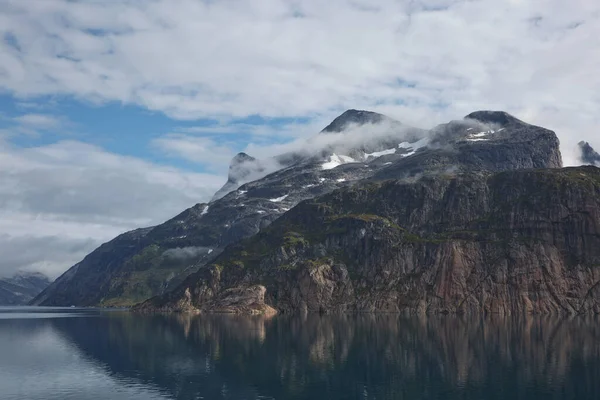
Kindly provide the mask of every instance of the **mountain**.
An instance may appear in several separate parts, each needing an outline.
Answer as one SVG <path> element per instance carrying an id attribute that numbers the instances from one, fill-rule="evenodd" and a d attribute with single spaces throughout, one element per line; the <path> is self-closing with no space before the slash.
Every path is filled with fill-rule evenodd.
<path id="1" fill-rule="evenodd" d="M 525 123 L 503 112 L 481 112 L 470 114 L 467 118 L 438 126 L 428 131 L 412 128 L 379 114 L 349 110 L 309 141 L 303 151 L 276 157 L 279 169 L 253 181 L 247 182 L 207 204 L 198 204 L 163 224 L 126 233 L 101 246 L 61 276 L 31 303 L 45 305 L 74 305 L 128 306 L 181 287 L 186 277 L 197 271 L 203 273 L 224 250 L 243 239 L 257 234 L 301 202 L 319 197 L 358 184 L 396 179 L 411 181 L 428 176 L 460 174 L 470 172 L 478 174 L 527 168 L 561 168 L 559 144 L 554 132 Z M 232 165 L 265 164 L 266 160 L 256 160 L 245 154 L 232 161 Z M 228 180 L 237 185 L 241 179 L 231 174 Z"/>
<path id="2" fill-rule="evenodd" d="M 190 276 L 174 292 L 149 300 L 139 310 L 232 312 L 236 313 L 317 312 L 502 313 L 600 313 L 600 169 L 593 167 L 561 169 L 539 169 L 430 175 L 413 182 L 394 180 L 364 182 L 299 204 L 257 235 L 230 246 L 209 265 Z"/>
<path id="3" fill-rule="evenodd" d="M 600 154 L 595 151 L 591 145 L 588 142 L 582 141 L 578 143 L 579 145 L 581 153 L 581 160 L 584 164 L 600 166 Z"/>
<path id="4" fill-rule="evenodd" d="M 10 278 L 0 278 L 0 305 L 25 305 L 52 283 L 46 276 L 38 273 L 19 273 Z"/>

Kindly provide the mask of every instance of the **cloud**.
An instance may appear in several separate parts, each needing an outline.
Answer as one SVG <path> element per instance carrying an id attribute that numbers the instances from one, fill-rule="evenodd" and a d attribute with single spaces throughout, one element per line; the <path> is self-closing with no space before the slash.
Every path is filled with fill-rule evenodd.
<path id="1" fill-rule="evenodd" d="M 17 123 L 29 127 L 37 129 L 48 129 L 60 127 L 62 123 L 59 118 L 51 115 L 37 114 L 25 114 L 15 117 L 13 120 Z"/>
<path id="2" fill-rule="evenodd" d="M 17 272 L 41 272 L 53 278 L 96 248 L 101 243 L 96 239 L 83 237 L 75 239 L 56 236 L 14 236 L 5 234 L 0 236 L 0 251 L 4 255 L 0 265 L 0 277 L 11 276 Z"/>
<path id="3" fill-rule="evenodd" d="M 288 153 L 298 153 L 307 156 L 317 155 L 324 149 L 328 149 L 335 153 L 346 154 L 354 148 L 376 146 L 379 142 L 392 139 L 396 144 L 405 140 L 415 141 L 425 133 L 408 126 L 401 125 L 396 121 L 387 119 L 377 124 L 350 125 L 341 133 L 330 132 L 326 133 L 313 134 L 307 137 L 300 137 L 292 141 L 280 144 L 249 144 L 245 150 L 249 154 L 259 157 L 271 157 Z"/>
<path id="4" fill-rule="evenodd" d="M 23 99 L 46 95 L 64 95 L 94 102 L 117 101 L 159 111 L 180 119 L 244 117 L 257 114 L 267 117 L 331 117 L 344 108 L 365 108 L 385 112 L 423 128 L 481 109 L 504 109 L 526 120 L 558 130 L 566 149 L 567 163 L 581 139 L 598 142 L 594 137 L 598 119 L 600 75 L 596 74 L 600 56 L 596 40 L 600 35 L 600 3 L 586 0 L 497 1 L 493 0 L 470 1 L 442 0 L 407 1 L 385 0 L 375 3 L 352 0 L 260 1 L 201 2 L 194 0 L 159 0 L 149 2 L 79 1 L 56 0 L 52 1 L 8 1 L 0 6 L 0 88 Z"/>
<path id="5" fill-rule="evenodd" d="M 188 172 L 108 152 L 98 147 L 75 141 L 62 141 L 54 144 L 28 148 L 19 148 L 0 141 L 0 232 L 3 232 L 0 249 L 3 255 L 0 265 L 0 274 L 8 275 L 18 269 L 39 270 L 54 277 L 76 262 L 98 245 L 125 231 L 139 227 L 158 224 L 197 203 L 207 201 L 224 182 L 224 176 Z"/>
<path id="6" fill-rule="evenodd" d="M 59 115 L 35 113 L 28 113 L 15 116 L 2 116 L 2 120 L 9 126 L 3 130 L 5 136 L 13 136 L 16 134 L 20 134 L 33 136 L 37 136 L 41 133 L 46 132 L 58 132 L 65 133 L 74 126 L 67 118 Z"/>
<path id="7" fill-rule="evenodd" d="M 170 156 L 177 157 L 202 165 L 210 169 L 224 172 L 231 159 L 235 155 L 235 151 L 230 147 L 226 145 L 220 145 L 210 138 L 206 137 L 200 137 L 179 133 L 171 133 L 164 136 L 157 138 L 152 141 L 152 145 Z"/>
<path id="8" fill-rule="evenodd" d="M 187 247 L 175 248 L 166 250 L 163 254 L 164 257 L 183 260 L 192 258 L 207 254 L 212 250 L 210 248 L 195 246 L 189 246 Z"/>
<path id="9" fill-rule="evenodd" d="M 152 140 L 150 144 L 153 148 L 170 157 L 182 159 L 202 166 L 211 171 L 226 174 L 228 166 L 234 155 L 241 151 L 250 151 L 252 155 L 262 158 L 262 167 L 250 168 L 268 172 L 272 172 L 281 167 L 275 161 L 266 159 L 286 152 L 297 150 L 305 146 L 306 139 L 313 137 L 331 121 L 323 118 L 316 118 L 309 121 L 301 121 L 293 120 L 282 122 L 267 121 L 263 124 L 221 121 L 217 124 L 205 126 L 183 126 L 175 127 L 173 132 L 161 136 Z"/>

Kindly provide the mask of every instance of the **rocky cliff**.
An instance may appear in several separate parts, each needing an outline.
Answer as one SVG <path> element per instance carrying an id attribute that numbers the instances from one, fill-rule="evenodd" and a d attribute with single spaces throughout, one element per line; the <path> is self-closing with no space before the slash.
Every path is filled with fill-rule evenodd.
<path id="1" fill-rule="evenodd" d="M 255 159 L 245 154 L 234 157 L 226 188 L 210 203 L 198 204 L 159 226 L 128 232 L 103 245 L 69 270 L 34 300 L 33 304 L 51 305 L 112 306 L 128 306 L 174 289 L 190 274 L 202 268 L 230 245 L 256 234 L 301 202 L 364 182 L 397 179 L 413 181 L 425 176 L 478 171 L 482 173 L 527 168 L 553 168 L 562 166 L 558 140 L 554 132 L 528 124 L 502 112 L 476 112 L 463 119 L 438 126 L 429 131 L 408 127 L 383 115 L 350 109 L 307 143 L 307 150 L 275 157 L 279 169 L 259 179 L 253 174 L 262 174 L 269 161 Z M 246 294 L 233 290 L 229 302 L 239 304 Z M 256 286 L 252 295 L 260 297 L 263 290 Z"/>
<path id="2" fill-rule="evenodd" d="M 561 169 L 523 170 L 494 173 L 443 174 L 425 177 L 413 183 L 398 181 L 371 182 L 345 189 L 299 204 L 257 235 L 227 248 L 217 259 L 191 276 L 174 292 L 151 300 L 140 306 L 139 310 L 242 312 L 302 311 L 315 312 L 373 312 L 458 313 L 466 312 L 515 313 L 600 313 L 600 169 L 593 167 Z"/>

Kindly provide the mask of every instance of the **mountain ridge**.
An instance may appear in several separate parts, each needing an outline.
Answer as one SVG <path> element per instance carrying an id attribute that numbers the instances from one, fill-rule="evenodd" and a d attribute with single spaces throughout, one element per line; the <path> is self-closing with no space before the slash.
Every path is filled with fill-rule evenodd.
<path id="1" fill-rule="evenodd" d="M 52 283 L 46 276 L 40 273 L 18 273 L 9 278 L 0 278 L 0 305 L 25 305 Z"/>

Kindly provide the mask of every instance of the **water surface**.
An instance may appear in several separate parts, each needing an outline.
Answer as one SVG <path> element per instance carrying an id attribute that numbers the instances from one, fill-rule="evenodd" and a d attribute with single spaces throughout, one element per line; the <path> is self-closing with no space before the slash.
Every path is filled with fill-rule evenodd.
<path id="1" fill-rule="evenodd" d="M 561 318 L 441 317 L 406 317 L 391 315 L 368 315 L 281 317 L 270 318 L 225 316 L 143 316 L 122 312 L 104 312 L 88 309 L 0 308 L 0 399 L 405 399 L 600 399 L 600 320 L 591 317 Z"/>

